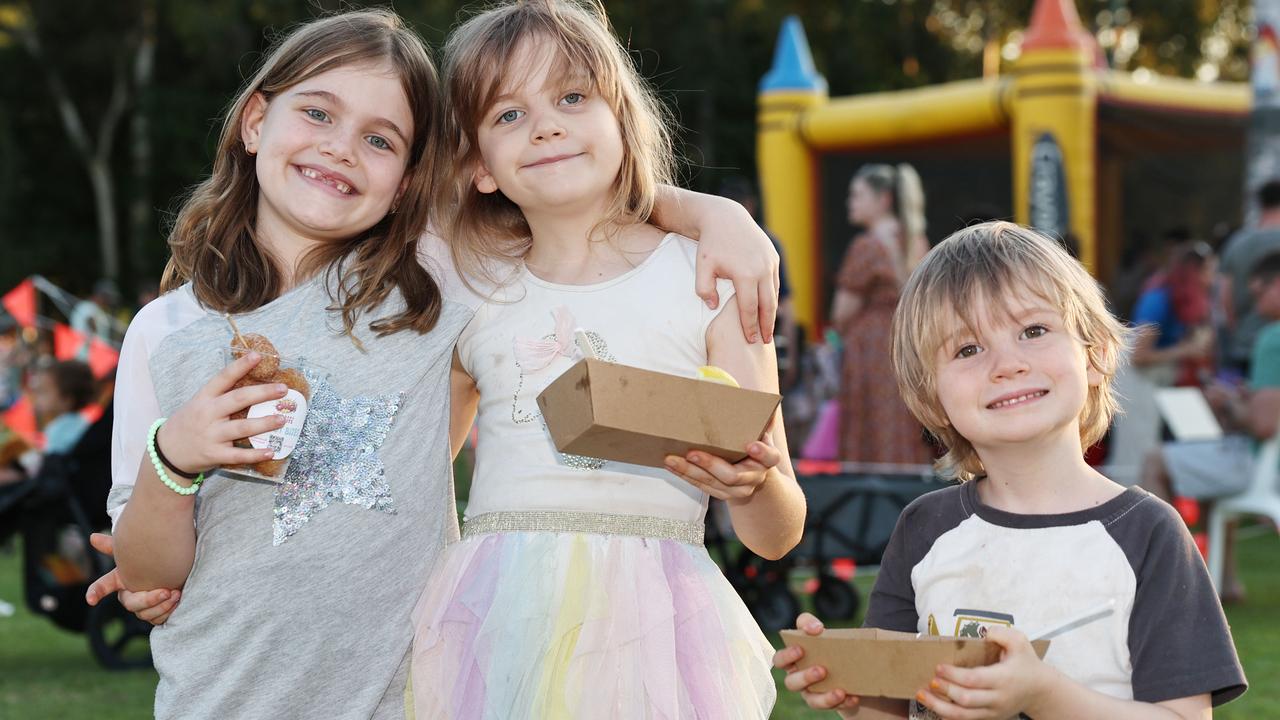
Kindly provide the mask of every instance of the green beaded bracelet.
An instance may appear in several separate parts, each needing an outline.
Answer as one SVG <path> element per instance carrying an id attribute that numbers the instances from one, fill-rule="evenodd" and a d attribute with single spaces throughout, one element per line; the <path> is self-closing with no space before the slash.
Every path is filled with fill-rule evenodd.
<path id="1" fill-rule="evenodd" d="M 168 418 L 159 418 L 151 425 L 148 436 L 147 450 L 158 477 L 166 486 L 179 495 L 187 496 L 195 494 L 204 480 L 204 476 L 201 472 L 189 487 L 178 485 L 168 474 L 157 452 L 156 437 L 159 429 Z"/>

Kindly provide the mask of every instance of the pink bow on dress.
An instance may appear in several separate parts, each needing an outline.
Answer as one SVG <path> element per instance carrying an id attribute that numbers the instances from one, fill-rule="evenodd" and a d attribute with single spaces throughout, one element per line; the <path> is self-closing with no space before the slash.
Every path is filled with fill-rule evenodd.
<path id="1" fill-rule="evenodd" d="M 578 352 L 574 343 L 574 332 L 575 322 L 567 307 L 559 306 L 552 312 L 555 319 L 555 331 L 552 339 L 540 339 L 536 340 L 517 338 L 514 343 L 514 353 L 517 361 L 524 372 L 535 372 L 545 369 L 558 356 L 571 358 Z"/>

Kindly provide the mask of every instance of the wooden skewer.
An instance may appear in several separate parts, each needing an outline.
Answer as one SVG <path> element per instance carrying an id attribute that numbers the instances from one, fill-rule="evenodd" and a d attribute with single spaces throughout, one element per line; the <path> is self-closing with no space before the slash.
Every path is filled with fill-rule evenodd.
<path id="1" fill-rule="evenodd" d="M 228 314 L 224 315 L 233 330 L 234 336 L 234 340 L 239 342 L 240 346 L 245 348 L 249 347 L 240 332 L 233 318 Z"/>
<path id="2" fill-rule="evenodd" d="M 581 328 L 574 329 L 574 340 L 576 345 L 582 353 L 585 359 L 598 359 L 598 356 L 591 344 L 588 334 Z"/>

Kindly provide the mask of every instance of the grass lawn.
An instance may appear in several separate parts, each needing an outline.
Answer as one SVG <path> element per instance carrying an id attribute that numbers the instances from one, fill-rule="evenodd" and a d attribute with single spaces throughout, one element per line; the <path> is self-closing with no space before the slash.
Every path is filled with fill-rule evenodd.
<path id="1" fill-rule="evenodd" d="M 20 567 L 17 552 L 0 551 L 0 598 L 19 605 L 14 616 L 0 619 L 0 718 L 7 720 L 42 720 L 46 718 L 109 720 L 150 717 L 156 674 L 151 671 L 111 672 L 100 669 L 91 658 L 85 636 L 63 632 L 41 617 L 33 615 L 21 606 Z M 1217 712 L 1219 718 L 1280 718 L 1280 605 L 1280 537 L 1270 531 L 1240 539 L 1239 546 L 1240 563 L 1249 592 L 1248 604 L 1227 609 L 1241 658 L 1253 686 L 1245 696 Z M 807 710 L 795 695 L 780 690 L 780 701 L 772 717 L 779 719 L 835 717 Z M 865 601 L 870 581 L 861 578 L 856 581 Z"/>
<path id="2" fill-rule="evenodd" d="M 63 631 L 42 616 L 33 615 L 23 604 L 20 547 L 0 550 L 0 599 L 17 606 L 13 617 L 0 617 L 0 718 L 7 720 L 43 720 L 47 718 L 118 720 L 150 717 L 152 699 L 157 677 L 153 671 L 112 672 L 101 669 L 90 654 L 87 636 Z"/>

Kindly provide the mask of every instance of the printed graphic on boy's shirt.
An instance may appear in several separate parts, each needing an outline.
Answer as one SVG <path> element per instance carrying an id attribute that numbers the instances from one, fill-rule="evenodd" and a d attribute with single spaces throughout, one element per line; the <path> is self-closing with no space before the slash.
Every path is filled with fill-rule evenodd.
<path id="1" fill-rule="evenodd" d="M 952 634 L 956 637 L 973 638 L 985 638 L 989 627 L 995 624 L 1011 628 L 1014 624 L 1013 615 L 991 611 L 968 609 L 956 609 L 953 614 L 955 618 L 955 628 Z"/>
<path id="2" fill-rule="evenodd" d="M 969 609 L 956 609 L 953 614 L 955 621 L 954 637 L 985 638 L 989 627 L 993 625 L 1013 626 L 1014 618 L 1011 614 Z M 909 714 L 910 720 L 940 720 L 940 716 L 914 699 L 910 701 Z M 929 613 L 927 627 L 929 636 L 941 636 L 934 613 Z"/>
<path id="3" fill-rule="evenodd" d="M 517 424 L 540 423 L 548 443 L 555 446 L 540 411 L 536 409 L 536 394 L 528 399 L 522 398 L 526 377 L 543 373 L 560 356 L 574 361 L 583 355 L 574 342 L 575 320 L 567 307 L 560 306 L 553 310 L 554 331 L 537 339 L 515 338 L 513 345 L 514 357 L 520 374 L 513 394 L 512 421 Z M 589 471 L 599 469 L 608 462 L 602 459 L 563 453 L 553 450 L 561 463 L 569 468 Z M 603 338 L 593 331 L 584 331 L 591 349 L 598 359 L 608 362 L 616 362 Z M 546 377 L 542 385 L 548 385 L 555 377 Z"/>
<path id="4" fill-rule="evenodd" d="M 379 452 L 388 434 L 403 397 L 402 393 L 342 399 L 323 377 L 306 373 L 313 391 L 305 423 L 282 482 L 276 489 L 273 528 L 273 545 L 278 546 L 292 536 L 317 513 L 335 502 L 356 505 L 394 516 L 396 510 Z"/>

